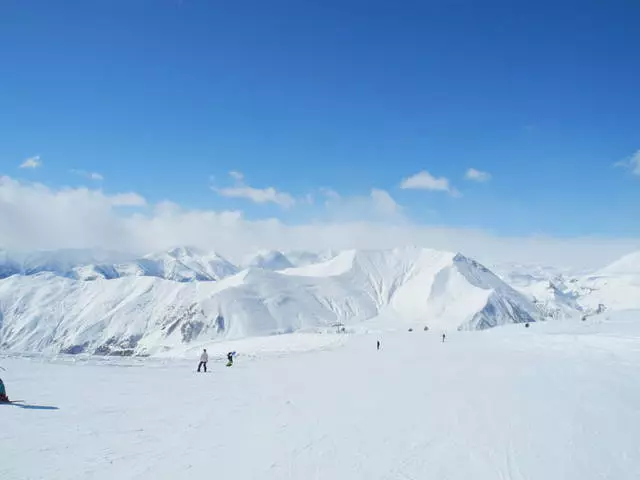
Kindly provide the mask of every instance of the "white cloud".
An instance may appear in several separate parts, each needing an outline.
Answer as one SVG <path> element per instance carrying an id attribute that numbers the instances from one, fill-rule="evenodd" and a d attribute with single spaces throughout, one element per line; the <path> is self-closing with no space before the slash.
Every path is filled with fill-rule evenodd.
<path id="1" fill-rule="evenodd" d="M 109 200 L 112 206 L 119 207 L 139 207 L 147 205 L 145 198 L 136 193 L 130 192 L 128 193 L 124 193 L 112 195 L 107 197 Z"/>
<path id="2" fill-rule="evenodd" d="M 320 188 L 320 193 L 326 197 L 327 201 L 337 201 L 341 199 L 341 195 L 339 193 L 332 189 L 327 187 L 322 187 L 324 188 Z"/>
<path id="3" fill-rule="evenodd" d="M 640 176 L 640 150 L 638 150 L 629 158 L 619 162 L 616 162 L 614 165 L 618 167 L 622 167 L 626 168 L 630 170 L 632 174 Z"/>
<path id="4" fill-rule="evenodd" d="M 330 188 L 323 188 L 319 189 L 319 194 L 324 196 L 324 206 L 325 208 L 324 217 L 329 218 L 335 221 L 378 220 L 394 221 L 401 220 L 403 209 L 386 190 L 373 189 L 366 195 L 342 195 Z"/>
<path id="5" fill-rule="evenodd" d="M 102 174 L 95 172 L 88 172 L 81 170 L 76 170 L 74 169 L 70 172 L 76 175 L 82 176 L 95 181 L 100 181 L 104 180 L 104 176 Z"/>
<path id="6" fill-rule="evenodd" d="M 236 171 L 230 171 L 229 174 L 234 180 L 239 181 L 243 181 L 244 179 L 244 175 L 242 172 Z"/>
<path id="7" fill-rule="evenodd" d="M 315 197 L 313 193 L 309 193 L 304 196 L 304 200 L 303 200 L 306 204 L 313 205 L 315 202 Z"/>
<path id="8" fill-rule="evenodd" d="M 472 181 L 480 182 L 484 182 L 489 181 L 492 177 L 490 173 L 478 170 L 474 168 L 469 168 L 465 174 L 465 178 Z"/>
<path id="9" fill-rule="evenodd" d="M 40 184 L 22 183 L 7 177 L 0 177 L 0 226 L 0 245 L 21 249 L 85 248 L 96 247 L 144 253 L 179 245 L 192 245 L 205 249 L 215 249 L 234 260 L 258 249 L 302 249 L 389 248 L 410 245 L 416 245 L 463 252 L 485 263 L 501 261 L 535 262 L 586 267 L 598 267 L 640 247 L 640 239 L 575 238 L 571 239 L 544 237 L 499 237 L 481 230 L 420 225 L 404 220 L 336 220 L 331 218 L 318 222 L 289 225 L 275 219 L 249 220 L 238 211 L 187 210 L 172 202 L 162 202 L 143 212 L 118 209 L 126 196 L 109 196 L 98 190 L 83 188 L 67 189 L 53 189 Z M 388 211 L 393 210 L 384 194 L 373 193 L 362 198 L 369 198 L 369 205 L 376 203 Z M 134 192 L 126 204 L 139 204 Z M 348 205 L 349 197 L 340 197 Z"/>
<path id="10" fill-rule="evenodd" d="M 232 171 L 228 173 L 236 182 L 235 186 L 222 188 L 212 187 L 219 195 L 230 198 L 243 198 L 259 204 L 274 203 L 284 208 L 291 208 L 296 202 L 293 196 L 287 193 L 277 191 L 274 187 L 261 188 L 257 188 L 244 184 L 244 175 L 240 172 Z"/>
<path id="11" fill-rule="evenodd" d="M 374 209 L 380 213 L 386 215 L 395 215 L 401 213 L 402 208 L 391 196 L 387 191 L 383 190 L 376 189 L 372 189 L 370 196 L 373 203 Z"/>
<path id="12" fill-rule="evenodd" d="M 283 193 L 276 191 L 273 187 L 269 187 L 262 189 L 255 188 L 248 186 L 235 186 L 237 187 L 217 188 L 214 190 L 221 196 L 233 198 L 244 198 L 252 201 L 256 203 L 262 204 L 271 202 L 280 205 L 281 207 L 288 208 L 295 204 L 295 199 L 287 193 Z"/>
<path id="13" fill-rule="evenodd" d="M 37 155 L 26 159 L 19 167 L 25 169 L 23 168 L 34 169 L 40 167 L 42 164 L 40 155 Z"/>
<path id="14" fill-rule="evenodd" d="M 459 191 L 451 186 L 449 180 L 444 177 L 436 178 L 427 171 L 425 170 L 404 179 L 401 183 L 401 189 L 418 189 L 436 191 L 442 191 L 450 193 L 453 196 L 459 196 L 461 195 Z"/>

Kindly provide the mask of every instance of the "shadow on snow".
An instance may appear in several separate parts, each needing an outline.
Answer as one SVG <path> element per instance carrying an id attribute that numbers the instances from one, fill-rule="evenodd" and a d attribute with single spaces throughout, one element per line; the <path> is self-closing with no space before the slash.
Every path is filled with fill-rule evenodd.
<path id="1" fill-rule="evenodd" d="M 41 410 L 58 410 L 59 408 L 55 406 L 33 405 L 23 403 L 19 401 L 13 401 L 8 403 L 6 402 L 0 402 L 0 405 L 10 405 L 19 407 L 24 409 Z"/>

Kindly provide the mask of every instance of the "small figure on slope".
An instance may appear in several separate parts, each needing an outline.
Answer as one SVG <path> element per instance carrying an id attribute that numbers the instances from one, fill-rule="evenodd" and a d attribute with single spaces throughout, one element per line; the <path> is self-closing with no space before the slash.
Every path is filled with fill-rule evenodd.
<path id="1" fill-rule="evenodd" d="M 0 379 L 0 402 L 10 402 L 10 401 L 6 393 L 5 385 L 4 384 L 1 378 Z"/>
<path id="2" fill-rule="evenodd" d="M 445 341 L 446 335 L 444 332 L 442 335 L 442 340 L 443 344 Z"/>
<path id="3" fill-rule="evenodd" d="M 228 362 L 227 362 L 226 366 L 229 367 L 233 365 L 233 353 L 235 352 L 229 352 L 227 355 Z"/>
<path id="4" fill-rule="evenodd" d="M 377 350 L 380 350 L 380 346 L 381 346 L 379 339 L 377 342 Z"/>
<path id="5" fill-rule="evenodd" d="M 200 362 L 198 366 L 197 372 L 201 372 L 201 367 L 204 367 L 204 371 L 206 374 L 207 370 L 208 354 L 205 348 L 203 351 L 200 358 Z"/>

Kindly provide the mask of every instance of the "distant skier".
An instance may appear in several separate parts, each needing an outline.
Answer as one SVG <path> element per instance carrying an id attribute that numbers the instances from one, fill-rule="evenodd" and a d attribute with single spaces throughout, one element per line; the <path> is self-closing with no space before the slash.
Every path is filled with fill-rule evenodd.
<path id="1" fill-rule="evenodd" d="M 207 370 L 208 354 L 206 350 L 207 349 L 203 349 L 203 353 L 202 353 L 200 358 L 200 362 L 198 366 L 197 372 L 201 372 L 201 367 L 204 367 L 204 371 L 206 374 Z"/>
<path id="2" fill-rule="evenodd" d="M 442 340 L 443 344 L 445 341 L 446 335 L 444 332 L 442 335 Z"/>
<path id="3" fill-rule="evenodd" d="M 10 402 L 10 401 L 6 393 L 5 385 L 4 384 L 1 378 L 0 379 L 0 402 Z"/>
<path id="4" fill-rule="evenodd" d="M 380 346 L 381 346 L 379 339 L 377 342 L 377 350 L 380 350 Z"/>
<path id="5" fill-rule="evenodd" d="M 233 352 L 229 352 L 227 355 L 228 362 L 227 362 L 226 366 L 229 367 L 233 365 Z"/>

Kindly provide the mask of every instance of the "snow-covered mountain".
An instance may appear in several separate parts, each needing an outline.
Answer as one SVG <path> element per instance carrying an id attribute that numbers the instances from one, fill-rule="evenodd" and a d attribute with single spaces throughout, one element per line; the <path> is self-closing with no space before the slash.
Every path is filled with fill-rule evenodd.
<path id="1" fill-rule="evenodd" d="M 634 252 L 623 257 L 604 268 L 591 272 L 566 270 L 550 267 L 529 266 L 512 264 L 494 266 L 499 276 L 535 303 L 543 315 L 559 319 L 574 318 L 593 315 L 606 310 L 615 311 L 640 309 L 640 252 Z"/>
<path id="2" fill-rule="evenodd" d="M 208 253 L 189 247 L 179 247 L 163 252 L 149 255 L 139 258 L 126 254 L 96 250 L 74 250 L 48 251 L 25 254 L 0 250 L 0 279 L 15 275 L 33 275 L 46 272 L 59 276 L 81 280 L 114 279 L 129 276 L 152 276 L 177 281 L 215 281 L 236 273 L 239 269 L 215 252 Z"/>
<path id="3" fill-rule="evenodd" d="M 255 254 L 249 256 L 242 262 L 242 266 L 248 268 L 259 268 L 276 271 L 282 270 L 294 267 L 294 264 L 288 259 L 286 255 L 278 251 L 260 251 Z"/>
<path id="4" fill-rule="evenodd" d="M 405 248 L 385 251 L 345 251 L 325 262 L 277 271 L 253 267 L 230 275 L 234 267 L 215 256 L 207 256 L 184 248 L 145 258 L 151 263 L 135 262 L 143 270 L 124 274 L 121 266 L 114 267 L 118 276 L 98 275 L 94 281 L 80 280 L 85 277 L 43 272 L 31 275 L 13 275 L 0 281 L 0 348 L 25 351 L 52 351 L 124 354 L 151 354 L 193 343 L 302 331 L 332 329 L 335 324 L 343 324 L 350 328 L 383 328 L 482 329 L 510 323 L 531 322 L 544 318 L 534 304 L 483 266 L 463 255 L 420 248 Z M 215 277 L 217 281 L 198 281 Z"/>
<path id="5" fill-rule="evenodd" d="M 157 254 L 149 255 L 137 262 L 137 266 L 142 267 L 147 275 L 153 276 L 176 281 L 190 281 L 194 280 L 205 281 L 213 281 L 222 279 L 238 272 L 238 268 L 220 255 L 214 252 L 208 253 L 192 248 L 181 247 Z M 124 273 L 123 269 L 118 270 Z"/>
<path id="6" fill-rule="evenodd" d="M 341 252 L 329 250 L 317 252 L 295 250 L 293 251 L 289 251 L 284 253 L 288 260 L 296 267 L 302 267 L 313 264 L 325 262 L 333 258 Z"/>
<path id="7" fill-rule="evenodd" d="M 510 263 L 493 266 L 495 272 L 507 283 L 522 293 L 535 304 L 539 311 L 546 317 L 560 320 L 580 317 L 587 313 L 579 301 L 581 295 L 576 289 L 577 276 L 580 272 L 555 267 L 535 265 L 527 265 Z"/>
<path id="8" fill-rule="evenodd" d="M 77 270 L 83 270 L 88 273 L 91 269 L 104 278 L 114 278 L 118 275 L 114 268 L 116 264 L 131 261 L 134 257 L 128 254 L 96 249 L 68 249 L 52 251 L 43 251 L 26 253 L 22 252 L 16 252 L 0 249 L 0 278 L 5 278 L 15 274 L 32 275 L 44 272 L 49 272 L 72 278 L 78 278 Z"/>
<path id="9" fill-rule="evenodd" d="M 636 275 L 640 276 L 640 251 L 637 251 L 624 256 L 618 260 L 598 271 L 597 275 L 603 276 L 620 275 Z"/>
<path id="10" fill-rule="evenodd" d="M 572 288 L 580 297 L 580 302 L 588 308 L 594 311 L 605 309 L 610 310 L 627 310 L 640 309 L 640 251 L 625 256 L 602 269 L 591 274 L 578 277 L 572 280 Z"/>

